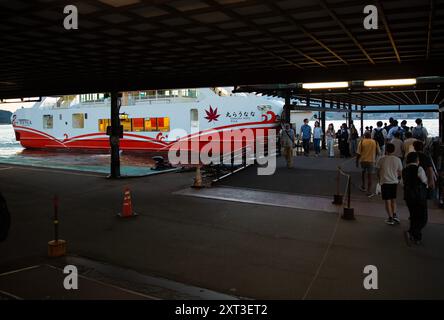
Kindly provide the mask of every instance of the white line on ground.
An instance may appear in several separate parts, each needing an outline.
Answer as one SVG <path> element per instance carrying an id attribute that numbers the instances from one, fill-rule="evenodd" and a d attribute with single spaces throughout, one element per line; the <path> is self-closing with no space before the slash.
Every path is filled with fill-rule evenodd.
<path id="1" fill-rule="evenodd" d="M 91 278 L 81 275 L 79 275 L 79 277 L 99 284 L 105 286 L 120 290 L 131 294 L 140 296 L 148 299 L 155 300 L 162 300 L 162 299 L 152 296 L 148 295 L 138 292 L 127 289 L 114 285 L 107 283 Z M 46 266 L 60 271 L 63 272 L 63 270 L 57 267 L 50 265 L 46 264 Z"/>
<path id="2" fill-rule="evenodd" d="M 0 294 L 1 294 L 8 297 L 12 298 L 16 300 L 25 300 L 22 298 L 7 292 L 0 290 Z"/>
<path id="3" fill-rule="evenodd" d="M 61 171 L 53 170 L 52 169 L 40 168 L 28 167 L 22 166 L 18 166 L 13 168 L 20 169 L 34 171 L 46 172 L 62 174 L 67 174 L 71 175 L 84 176 L 97 177 L 102 178 L 105 176 L 103 175 L 102 175 L 87 173 L 73 172 L 66 170 L 61 169 Z"/>
<path id="4" fill-rule="evenodd" d="M 323 266 L 324 265 L 326 260 L 334 241 L 335 235 L 336 237 L 337 230 L 341 216 L 338 212 L 338 214 L 337 219 L 335 223 L 334 229 L 329 240 L 329 242 L 325 252 L 313 277 L 309 285 L 306 290 L 304 295 L 301 300 L 306 300 L 307 297 L 310 292 L 312 287 L 317 279 Z"/>
<path id="5" fill-rule="evenodd" d="M 11 167 L 2 167 L 4 168 L 0 168 L 0 171 L 14 169 Z"/>

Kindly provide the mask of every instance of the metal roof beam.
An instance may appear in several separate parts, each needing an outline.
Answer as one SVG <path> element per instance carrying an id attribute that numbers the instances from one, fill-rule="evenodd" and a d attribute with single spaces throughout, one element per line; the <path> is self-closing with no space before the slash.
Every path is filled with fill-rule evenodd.
<path id="1" fill-rule="evenodd" d="M 304 27 L 296 21 L 296 19 L 291 16 L 277 5 L 276 6 L 275 0 L 267 0 L 268 5 L 288 21 L 298 28 L 305 35 L 331 54 L 339 60 L 348 66 L 348 62 L 345 60 L 338 54 L 332 49 L 319 39 L 312 33 L 310 32 Z"/>
<path id="2" fill-rule="evenodd" d="M 341 28 L 349 37 L 362 52 L 366 57 L 372 64 L 375 64 L 374 60 L 373 60 L 357 39 L 348 29 L 345 25 L 338 17 L 329 7 L 327 3 L 323 0 L 321 0 L 320 3 L 323 9 L 327 11 L 330 16 Z"/>
<path id="3" fill-rule="evenodd" d="M 245 16 L 243 16 L 235 12 L 230 9 L 228 9 L 221 5 L 217 2 L 213 0 L 205 0 L 203 1 L 214 8 L 217 8 L 221 12 L 237 20 L 241 20 L 248 24 L 253 30 L 256 29 L 260 31 L 270 37 L 275 38 L 282 44 L 293 50 L 305 58 L 317 64 L 322 67 L 327 67 L 323 63 L 305 53 L 301 50 L 297 48 L 285 41 L 281 39 L 278 35 L 274 35 L 266 29 L 253 22 Z"/>
<path id="4" fill-rule="evenodd" d="M 426 59 L 429 59 L 431 47 L 432 35 L 432 30 L 433 20 L 435 8 L 435 0 L 430 0 L 430 7 L 428 25 L 427 43 L 426 54 Z"/>

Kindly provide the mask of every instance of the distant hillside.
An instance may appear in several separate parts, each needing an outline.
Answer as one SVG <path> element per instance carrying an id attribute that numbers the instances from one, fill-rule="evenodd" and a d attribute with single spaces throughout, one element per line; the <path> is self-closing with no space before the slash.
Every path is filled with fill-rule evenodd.
<path id="1" fill-rule="evenodd" d="M 11 124 L 11 119 L 12 113 L 10 111 L 0 110 L 0 124 Z"/>

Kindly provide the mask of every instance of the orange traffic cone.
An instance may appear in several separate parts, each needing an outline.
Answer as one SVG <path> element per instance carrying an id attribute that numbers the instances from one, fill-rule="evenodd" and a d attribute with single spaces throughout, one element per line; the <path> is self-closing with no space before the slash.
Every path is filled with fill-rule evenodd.
<path id="1" fill-rule="evenodd" d="M 122 213 L 119 213 L 118 216 L 125 218 L 132 217 L 137 215 L 137 213 L 133 212 L 131 196 L 131 193 L 129 187 L 126 187 L 124 193 L 124 199 L 122 209 Z"/>
<path id="2" fill-rule="evenodd" d="M 196 168 L 196 173 L 194 181 L 194 184 L 191 186 L 194 188 L 203 188 L 202 177 L 200 167 L 200 165 L 199 164 Z"/>

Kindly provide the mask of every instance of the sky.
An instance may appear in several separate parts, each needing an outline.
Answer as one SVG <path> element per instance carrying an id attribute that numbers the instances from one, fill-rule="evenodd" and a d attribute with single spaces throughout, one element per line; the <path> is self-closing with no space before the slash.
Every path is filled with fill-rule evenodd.
<path id="1" fill-rule="evenodd" d="M 18 109 L 22 107 L 28 108 L 33 106 L 34 102 L 30 103 L 0 103 L 0 110 L 5 110 L 9 111 L 14 112 Z"/>

